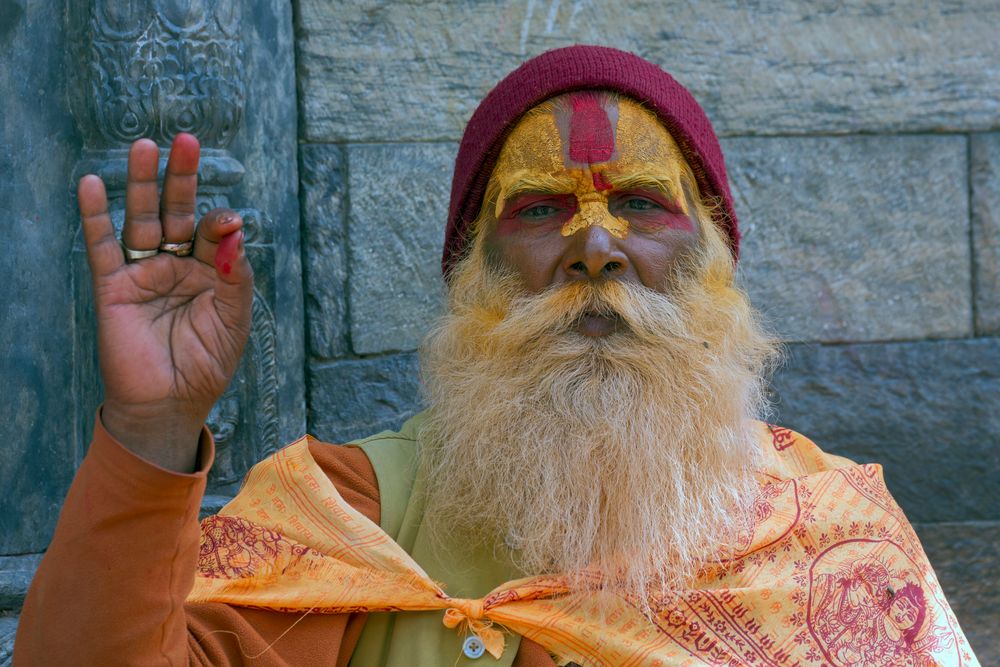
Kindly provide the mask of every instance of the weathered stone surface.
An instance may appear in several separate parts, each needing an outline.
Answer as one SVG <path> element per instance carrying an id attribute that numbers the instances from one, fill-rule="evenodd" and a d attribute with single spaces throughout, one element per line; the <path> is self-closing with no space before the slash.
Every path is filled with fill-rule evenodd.
<path id="1" fill-rule="evenodd" d="M 0 360 L 0 398 L 11 414 L 0 428 L 3 451 L 0 463 L 0 554 L 41 551 L 49 540 L 63 496 L 89 441 L 89 427 L 99 395 L 86 271 L 81 252 L 74 251 L 74 236 L 79 247 L 79 225 L 74 198 L 74 171 L 81 157 L 81 136 L 94 136 L 94 115 L 81 113 L 78 126 L 68 105 L 68 84 L 94 69 L 90 60 L 128 51 L 106 48 L 99 55 L 93 40 L 82 44 L 83 57 L 72 57 L 68 29 L 91 24 L 64 20 L 65 12 L 86 13 L 94 2 L 65 3 L 53 12 L 53 3 L 4 2 L 0 25 L 0 174 L 0 230 L 11 251 L 0 267 L 0 280 L 6 291 L 0 314 L 0 344 L 5 353 Z M 238 133 L 229 147 L 246 169 L 245 179 L 230 195 L 234 205 L 258 208 L 280 223 L 274 231 L 274 258 L 269 277 L 276 291 L 279 348 L 275 349 L 275 386 L 282 387 L 273 412 L 282 441 L 303 431 L 305 423 L 301 274 L 299 266 L 294 52 L 290 4 L 279 0 L 254 0 L 242 8 L 248 20 L 238 22 L 231 33 L 246 43 L 240 62 L 247 72 L 247 113 L 233 112 L 225 119 L 226 131 Z M 145 77 L 144 105 L 153 99 L 167 107 L 171 102 L 149 90 L 161 85 L 187 100 L 206 91 L 197 87 L 206 80 L 176 75 L 176 66 L 215 67 L 215 83 L 224 65 L 197 59 L 195 46 L 173 44 L 160 32 L 153 50 L 137 55 L 147 66 L 132 69 L 128 76 Z M 116 117 L 123 125 L 109 131 L 108 151 L 123 150 L 136 127 L 128 114 L 116 115 L 105 108 L 99 113 L 113 127 Z M 181 129 L 209 132 L 198 113 L 190 115 L 174 114 L 175 123 L 156 124 L 157 137 Z M 162 3 L 134 2 L 121 12 L 148 22 Z M 120 109 L 121 80 L 94 92 L 99 101 Z M 185 20 L 197 17 L 204 3 L 190 3 L 178 10 Z M 185 53 L 162 56 L 169 48 L 179 48 Z M 86 339 L 92 344 L 74 345 Z"/>
<path id="2" fill-rule="evenodd" d="M 1000 47 L 993 30 L 1000 21 L 1000 7 L 988 1 L 965 3 L 862 2 L 817 4 L 805 1 L 663 3 L 647 0 L 629 3 L 627 10 L 617 3 L 575 2 L 474 3 L 451 1 L 400 3 L 306 0 L 299 4 L 298 22 L 300 83 L 305 136 L 309 141 L 457 139 L 476 104 L 501 77 L 531 56 L 549 49 L 576 43 L 604 44 L 635 51 L 670 70 L 705 106 L 720 131 L 729 135 L 997 128 L 1000 108 Z"/>
<path id="3" fill-rule="evenodd" d="M 302 250 L 304 265 L 305 312 L 308 336 L 308 357 L 315 359 L 330 359 L 346 356 L 349 352 L 347 314 L 347 270 L 346 257 L 347 235 L 345 209 L 345 166 L 341 147 L 327 144 L 315 145 L 304 144 L 300 148 L 300 194 L 302 214 Z"/>
<path id="4" fill-rule="evenodd" d="M 961 137 L 882 137 L 741 138 L 724 141 L 745 237 L 741 270 L 752 297 L 785 339 L 795 341 L 881 340 L 965 336 L 972 330 L 965 139 Z M 447 182 L 454 148 L 451 144 L 351 147 L 351 304 L 353 345 L 358 354 L 415 347 L 438 307 L 440 283 L 436 264 L 448 197 Z"/>
<path id="5" fill-rule="evenodd" d="M 0 24 L 0 177 L 0 234 L 7 249 L 0 263 L 0 285 L 4 286 L 0 309 L 0 401 L 7 411 L 0 428 L 0 555 L 40 551 L 46 547 L 62 501 L 84 446 L 75 436 L 74 419 L 79 416 L 72 391 L 72 342 L 74 317 L 69 259 L 78 219 L 71 200 L 71 176 L 80 143 L 66 101 L 66 39 L 62 20 L 53 20 L 52 7 L 42 3 L 5 3 Z"/>
<path id="6" fill-rule="evenodd" d="M 370 145 L 351 146 L 348 151 L 350 195 L 349 242 L 351 340 L 354 352 L 358 354 L 415 349 L 443 303 L 443 286 L 440 270 L 440 258 L 456 145 L 444 144 Z"/>
<path id="7" fill-rule="evenodd" d="M 275 320 L 276 324 L 276 378 L 280 389 L 277 402 L 279 441 L 286 442 L 302 434 L 306 421 L 302 272 L 300 251 L 297 158 L 298 147 L 295 52 L 292 5 L 284 0 L 251 0 L 242 6 L 243 17 L 238 29 L 243 38 L 247 79 L 247 97 L 243 126 L 231 145 L 231 150 L 243 163 L 247 173 L 233 191 L 231 199 L 236 205 L 261 209 L 273 220 Z"/>
<path id="8" fill-rule="evenodd" d="M 1000 134 L 973 135 L 971 140 L 970 163 L 972 191 L 972 217 L 975 265 L 975 301 L 977 334 L 1000 335 Z"/>
<path id="9" fill-rule="evenodd" d="M 889 488 L 912 521 L 963 521 L 1000 519 L 1000 415 L 1000 338 L 904 343 L 857 344 L 838 346 L 793 345 L 789 347 L 787 364 L 774 378 L 776 421 L 806 435 L 827 451 L 849 457 L 858 462 L 881 462 Z"/>
<path id="10" fill-rule="evenodd" d="M 29 586 L 42 556 L 40 553 L 21 556 L 0 556 L 0 612 L 20 609 Z"/>
<path id="11" fill-rule="evenodd" d="M 1000 573 L 997 568 L 1000 558 L 1000 522 L 963 522 L 959 523 L 917 524 L 915 528 L 938 577 L 946 596 L 980 663 L 985 666 L 1000 664 L 1000 591 Z"/>
<path id="12" fill-rule="evenodd" d="M 396 430 L 408 418 L 421 409 L 420 384 L 416 354 L 408 353 L 368 359 L 352 360 L 320 364 L 311 364 L 308 376 L 309 388 L 309 432 L 328 442 L 341 443 L 373 434 L 386 429 Z"/>
<path id="13" fill-rule="evenodd" d="M 0 617 L 0 667 L 10 667 L 12 661 L 13 647 L 18 620 L 16 617 Z"/>
<path id="14" fill-rule="evenodd" d="M 203 497 L 199 513 L 199 520 L 208 516 L 216 514 L 232 499 L 233 496 L 208 494 Z"/>
<path id="15" fill-rule="evenodd" d="M 723 141 L 730 168 L 730 179 L 743 234 L 740 270 L 752 298 L 784 339 L 792 341 L 859 341 L 969 336 L 972 327 L 965 138 L 952 136 L 744 138 Z"/>
<path id="16" fill-rule="evenodd" d="M 82 74 L 73 81 L 104 80 L 110 84 L 75 86 L 74 101 L 77 120 L 87 148 L 77 173 L 95 172 L 107 180 L 114 219 L 124 203 L 125 146 L 139 136 L 151 135 L 162 143 L 181 129 L 197 132 L 204 146 L 200 165 L 198 211 L 204 213 L 217 206 L 237 207 L 243 215 L 247 254 L 255 272 L 253 327 L 236 377 L 209 416 L 208 423 L 216 437 L 216 456 L 208 487 L 218 493 L 233 493 L 248 466 L 305 429 L 301 271 L 298 246 L 297 172 L 291 7 L 276 0 L 255 0 L 237 7 L 220 3 L 184 3 L 182 12 L 149 0 L 130 3 L 119 11 L 91 8 L 93 3 L 69 3 L 66 25 L 71 28 L 73 52 Z M 89 276 L 82 241 L 78 239 L 72 256 L 76 282 L 74 393 L 79 399 L 77 428 L 81 442 L 87 442 L 100 384 L 95 358 L 95 323 L 88 290 Z M 132 40 L 157 45 L 143 52 Z M 131 33 L 123 25 L 143 26 L 143 31 Z"/>

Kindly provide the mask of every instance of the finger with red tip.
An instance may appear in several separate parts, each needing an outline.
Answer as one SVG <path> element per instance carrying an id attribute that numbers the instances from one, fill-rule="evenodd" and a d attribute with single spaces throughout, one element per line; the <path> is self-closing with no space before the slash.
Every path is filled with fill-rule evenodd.
<path id="1" fill-rule="evenodd" d="M 216 250 L 214 261 L 215 266 L 218 271 L 224 275 L 230 275 L 242 249 L 243 234 L 242 229 L 228 234 L 221 239 Z"/>
<path id="2" fill-rule="evenodd" d="M 249 332 L 253 294 L 253 273 L 252 268 L 246 256 L 244 244 L 244 232 L 240 228 L 222 237 L 217 245 L 213 262 L 216 268 L 215 303 L 217 311 L 228 328 L 245 332 Z"/>
<path id="3" fill-rule="evenodd" d="M 194 257 L 200 261 L 214 267 L 218 247 L 222 238 L 241 229 L 243 222 L 240 216 L 232 209 L 214 209 L 201 218 L 197 226 L 195 234 Z"/>

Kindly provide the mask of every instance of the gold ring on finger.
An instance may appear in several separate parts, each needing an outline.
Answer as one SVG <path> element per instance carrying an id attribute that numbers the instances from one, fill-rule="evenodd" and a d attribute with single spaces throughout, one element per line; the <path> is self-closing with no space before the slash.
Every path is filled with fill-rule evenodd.
<path id="1" fill-rule="evenodd" d="M 184 242 L 161 242 L 158 250 L 180 257 L 188 256 L 192 253 L 193 247 L 193 240 L 189 240 Z"/>
<path id="2" fill-rule="evenodd" d="M 143 259 L 153 257 L 159 253 L 159 249 L 140 250 L 130 248 L 125 244 L 124 240 L 120 240 L 120 244 L 127 262 L 134 262 Z"/>

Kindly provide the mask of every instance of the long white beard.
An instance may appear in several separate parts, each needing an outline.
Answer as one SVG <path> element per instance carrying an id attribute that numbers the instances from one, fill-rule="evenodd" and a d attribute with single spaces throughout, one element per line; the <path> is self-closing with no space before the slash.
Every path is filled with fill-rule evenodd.
<path id="1" fill-rule="evenodd" d="M 681 280 L 669 297 L 643 287 L 612 282 L 572 285 L 526 297 L 510 277 L 499 277 L 476 250 L 456 271 L 451 282 L 451 308 L 427 339 L 422 358 L 429 409 L 423 438 L 422 471 L 430 480 L 426 509 L 429 522 L 438 532 L 458 532 L 465 540 L 515 544 L 514 558 L 525 574 L 566 573 L 583 585 L 585 568 L 602 573 L 601 584 L 644 601 L 648 592 L 683 586 L 701 562 L 732 541 L 747 519 L 746 508 L 757 491 L 753 476 L 760 455 L 750 434 L 750 422 L 764 407 L 762 377 L 776 350 L 772 341 L 760 328 L 743 294 L 704 277 L 710 270 Z M 579 314 L 596 309 L 619 315 L 626 326 L 600 340 L 583 337 L 574 329 Z"/>

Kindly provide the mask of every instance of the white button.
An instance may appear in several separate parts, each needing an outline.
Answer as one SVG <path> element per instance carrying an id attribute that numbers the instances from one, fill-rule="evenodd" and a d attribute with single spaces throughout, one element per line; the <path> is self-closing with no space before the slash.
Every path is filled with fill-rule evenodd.
<path id="1" fill-rule="evenodd" d="M 463 646 L 463 652 L 465 656 L 471 659 L 479 659 L 485 652 L 485 645 L 477 636 L 470 636 L 465 639 Z"/>

